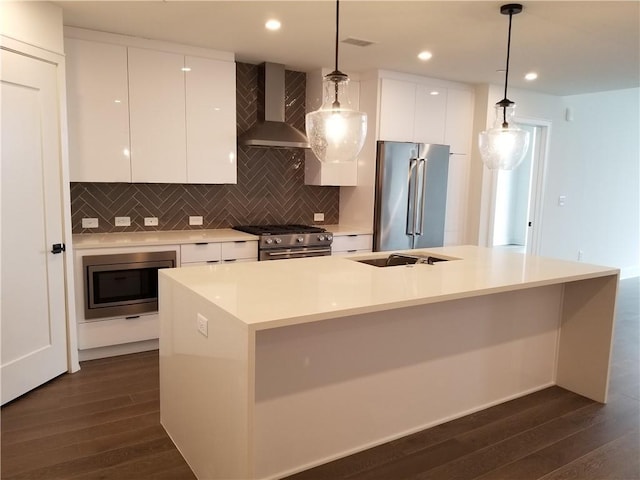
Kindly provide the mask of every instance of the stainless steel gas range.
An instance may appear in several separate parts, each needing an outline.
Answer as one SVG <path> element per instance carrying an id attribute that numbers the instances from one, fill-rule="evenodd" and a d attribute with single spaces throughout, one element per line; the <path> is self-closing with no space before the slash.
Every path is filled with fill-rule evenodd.
<path id="1" fill-rule="evenodd" d="M 333 234 L 320 227 L 295 224 L 287 224 L 283 225 L 257 225 L 237 226 L 232 228 L 237 230 L 259 236 L 259 261 L 331 255 L 331 246 L 333 239 Z"/>

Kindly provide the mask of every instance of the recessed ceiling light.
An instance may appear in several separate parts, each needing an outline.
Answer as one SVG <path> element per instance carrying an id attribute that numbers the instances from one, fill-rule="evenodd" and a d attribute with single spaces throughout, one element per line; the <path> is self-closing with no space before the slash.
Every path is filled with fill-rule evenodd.
<path id="1" fill-rule="evenodd" d="M 434 90 L 430 92 L 430 95 L 435 96 L 439 95 L 441 93 L 438 91 Z"/>
<path id="2" fill-rule="evenodd" d="M 190 72 L 191 70 L 191 68 L 189 67 L 183 67 L 180 69 L 184 72 Z"/>
<path id="3" fill-rule="evenodd" d="M 269 30 L 274 31 L 279 30 L 281 27 L 281 22 L 275 19 L 270 19 L 265 23 L 265 27 Z"/>
<path id="4" fill-rule="evenodd" d="M 423 51 L 418 54 L 418 58 L 421 60 L 426 61 L 432 58 L 432 53 L 428 51 Z"/>
<path id="5" fill-rule="evenodd" d="M 526 74 L 524 78 L 529 81 L 532 81 L 538 78 L 538 74 L 534 72 L 530 72 Z"/>

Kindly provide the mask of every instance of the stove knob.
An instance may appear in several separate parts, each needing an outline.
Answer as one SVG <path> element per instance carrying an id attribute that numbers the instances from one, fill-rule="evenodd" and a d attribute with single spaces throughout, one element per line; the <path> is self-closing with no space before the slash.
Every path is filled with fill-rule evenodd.
<path id="1" fill-rule="evenodd" d="M 333 237 L 331 236 L 333 235 L 326 235 L 326 239 L 327 241 L 331 241 Z"/>
<path id="2" fill-rule="evenodd" d="M 323 241 L 325 240 L 325 236 L 323 235 L 319 235 L 318 238 L 319 241 Z"/>
<path id="3" fill-rule="evenodd" d="M 298 236 L 300 237 L 297 237 L 296 241 L 299 243 L 300 243 L 304 242 L 304 238 L 302 236 Z"/>
<path id="4" fill-rule="evenodd" d="M 276 244 L 280 244 L 282 241 L 281 239 L 276 237 L 274 240 Z"/>
<path id="5" fill-rule="evenodd" d="M 271 245 L 273 243 L 273 239 L 269 238 L 268 237 L 265 241 L 266 244 Z"/>

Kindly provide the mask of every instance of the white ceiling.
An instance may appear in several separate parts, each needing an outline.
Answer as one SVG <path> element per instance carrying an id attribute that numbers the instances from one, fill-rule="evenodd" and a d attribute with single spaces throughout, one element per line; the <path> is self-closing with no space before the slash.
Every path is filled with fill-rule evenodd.
<path id="1" fill-rule="evenodd" d="M 67 25 L 235 52 L 237 61 L 256 63 L 264 61 L 282 63 L 292 70 L 309 71 L 315 68 L 334 66 L 335 2 L 306 0 L 288 1 L 179 1 L 56 1 L 63 9 L 64 21 Z M 379 68 L 463 82 L 503 84 L 506 49 L 508 17 L 499 13 L 499 6 L 508 2 L 485 1 L 385 1 L 343 0 L 340 4 L 340 41 L 350 37 L 375 42 L 366 48 L 340 43 L 340 71 L 358 72 Z M 640 85 L 640 1 L 530 1 L 524 3 L 524 12 L 513 17 L 510 86 L 559 95 L 567 95 L 636 87 Z M 264 28 L 265 21 L 273 16 L 283 22 L 281 31 L 271 33 Z M 433 52 L 433 58 L 425 63 L 415 58 L 418 52 L 425 49 Z M 522 75 L 531 70 L 538 72 L 540 77 L 534 82 L 526 82 Z"/>

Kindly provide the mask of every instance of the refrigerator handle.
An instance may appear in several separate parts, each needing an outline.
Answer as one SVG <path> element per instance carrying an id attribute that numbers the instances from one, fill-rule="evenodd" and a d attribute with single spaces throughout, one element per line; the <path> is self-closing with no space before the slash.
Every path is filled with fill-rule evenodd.
<path id="1" fill-rule="evenodd" d="M 417 191 L 416 198 L 420 194 L 420 199 L 416 201 L 416 213 L 417 221 L 416 219 L 417 228 L 416 235 L 423 235 L 425 206 L 427 180 L 427 159 L 419 159 L 417 174 L 416 176 L 421 178 L 421 183 L 419 194 Z"/>
<path id="2" fill-rule="evenodd" d="M 407 202 L 406 235 L 415 235 L 415 214 L 417 205 L 416 204 L 416 185 L 417 179 L 416 170 L 418 162 L 417 158 L 411 158 L 409 162 L 409 168 L 407 180 L 408 191 Z"/>

